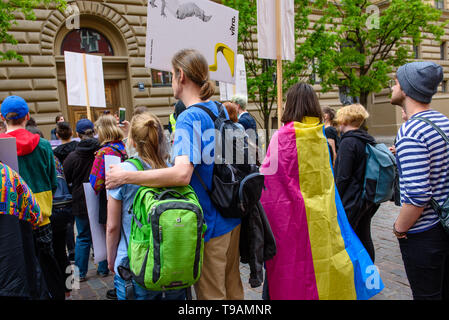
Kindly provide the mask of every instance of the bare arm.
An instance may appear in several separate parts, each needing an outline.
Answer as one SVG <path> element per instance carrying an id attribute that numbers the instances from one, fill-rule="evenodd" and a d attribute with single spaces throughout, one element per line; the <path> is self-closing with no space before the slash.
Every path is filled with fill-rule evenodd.
<path id="1" fill-rule="evenodd" d="M 328 142 L 331 147 L 331 149 L 333 156 L 333 166 L 335 166 L 335 161 L 337 156 L 336 149 L 335 140 L 333 139 L 328 139 Z"/>
<path id="2" fill-rule="evenodd" d="M 398 232 L 403 233 L 401 232 L 406 232 L 412 227 L 422 214 L 424 210 L 424 207 L 418 207 L 410 204 L 406 204 L 404 203 L 401 208 L 400 213 L 395 223 L 395 228 Z"/>
<path id="3" fill-rule="evenodd" d="M 162 187 L 185 186 L 189 184 L 193 173 L 194 167 L 190 162 L 188 156 L 179 156 L 175 158 L 175 165 L 169 168 L 131 172 L 122 170 L 119 165 L 112 165 L 110 170 L 106 174 L 106 189 L 112 189 L 124 184 L 132 184 L 153 187 Z"/>
<path id="4" fill-rule="evenodd" d="M 114 268 L 118 245 L 120 240 L 121 228 L 121 216 L 122 202 L 113 198 L 114 197 L 109 197 L 108 202 L 107 212 L 108 217 L 107 222 L 107 230 L 106 237 L 107 253 L 108 269 L 112 272 L 114 272 Z"/>

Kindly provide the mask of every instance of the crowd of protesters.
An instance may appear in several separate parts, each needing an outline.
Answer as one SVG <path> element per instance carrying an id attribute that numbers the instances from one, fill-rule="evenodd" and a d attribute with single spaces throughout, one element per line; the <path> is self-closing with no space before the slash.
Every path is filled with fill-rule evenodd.
<path id="1" fill-rule="evenodd" d="M 178 101 L 169 125 L 173 138 L 167 140 L 160 120 L 145 107 L 135 108 L 130 124 L 120 125 L 117 118 L 109 114 L 101 115 L 94 123 L 87 119 L 78 120 L 74 129 L 61 115 L 56 118 L 56 128 L 51 132 L 52 138 L 60 140 L 61 144 L 53 149 L 32 120 L 26 101 L 19 96 L 9 96 L 1 102 L 0 138 L 15 137 L 20 176 L 6 164 L 0 162 L 2 175 L 0 217 L 0 295 L 25 299 L 68 299 L 72 288 L 67 286 L 68 268 L 72 260 L 77 270 L 76 278 L 81 282 L 86 280 L 92 245 L 92 237 L 83 185 L 88 182 L 100 199 L 99 221 L 106 233 L 107 259 L 98 263 L 97 274 L 102 277 L 114 272 L 114 289 L 107 292 L 110 298 L 127 299 L 127 284 L 117 270 L 127 258 L 132 216 L 126 214 L 140 186 L 156 187 L 191 186 L 198 197 L 207 227 L 201 276 L 194 286 L 197 300 L 245 299 L 239 270 L 241 218 L 224 218 L 214 205 L 203 184 L 211 188 L 215 164 L 205 162 L 201 156 L 208 143 L 202 139 L 200 145 L 193 148 L 184 144 L 193 144 L 193 137 L 215 127 L 212 119 L 199 108 L 189 108 L 199 103 L 218 117 L 219 107 L 210 99 L 215 91 L 205 58 L 195 50 L 182 50 L 172 58 L 173 94 Z M 292 270 L 284 266 L 296 263 L 292 258 L 309 254 L 304 246 L 293 247 L 283 240 L 292 230 L 285 230 L 284 221 L 299 219 L 293 208 L 301 199 L 289 189 L 296 178 L 282 172 L 268 173 L 267 168 L 274 159 L 288 163 L 299 162 L 292 153 L 277 150 L 274 144 L 280 139 L 285 143 L 308 143 L 291 136 L 291 132 L 321 128 L 327 138 L 313 140 L 316 150 L 327 150 L 321 160 L 331 164 L 326 170 L 320 163 L 307 164 L 305 171 L 323 171 L 333 177 L 332 181 L 315 185 L 301 185 L 301 193 L 323 195 L 335 184 L 348 222 L 374 263 L 375 255 L 371 232 L 371 220 L 380 206 L 363 198 L 363 184 L 366 167 L 366 144 L 376 144 L 375 139 L 362 128 L 369 115 L 364 105 L 355 104 L 342 107 L 336 112 L 330 107 L 321 108 L 313 87 L 300 82 L 289 89 L 282 121 L 284 125 L 268 147 L 269 151 L 261 166 L 261 172 L 268 176 L 261 201 L 277 244 L 277 254 L 267 265 L 264 298 L 289 299 L 285 294 L 296 290 L 291 286 L 305 286 L 303 274 L 291 275 Z M 447 299 L 449 295 L 449 237 L 443 228 L 434 204 L 442 206 L 449 198 L 449 145 L 435 128 L 421 117 L 430 120 L 449 137 L 449 118 L 430 108 L 430 103 L 443 77 L 442 66 L 428 62 L 414 62 L 400 67 L 395 75 L 391 103 L 401 107 L 404 121 L 390 150 L 395 154 L 402 208 L 391 230 L 398 239 L 407 276 L 415 299 Z M 247 102 L 244 97 L 237 96 L 224 103 L 226 116 L 242 130 L 257 130 L 256 120 L 246 111 Z M 145 289 L 133 282 L 134 299 L 187 299 L 187 290 L 172 290 L 167 294 Z M 54 198 L 59 185 L 58 178 L 65 179 L 71 195 L 70 211 L 63 220 Z M 122 164 L 105 168 L 105 155 L 121 157 Z M 140 172 L 130 162 L 124 162 L 129 156 L 139 159 L 146 170 Z M 321 232 L 332 233 L 336 227 L 330 219 L 329 224 L 321 227 Z M 311 208 L 306 214 L 318 217 L 325 211 Z M 301 231 L 299 227 L 289 240 L 294 241 Z M 20 250 L 13 250 L 12 243 L 19 244 Z M 181 139 L 187 131 L 190 140 Z M 75 132 L 80 141 L 73 140 Z M 268 198 L 278 200 L 274 205 Z"/>

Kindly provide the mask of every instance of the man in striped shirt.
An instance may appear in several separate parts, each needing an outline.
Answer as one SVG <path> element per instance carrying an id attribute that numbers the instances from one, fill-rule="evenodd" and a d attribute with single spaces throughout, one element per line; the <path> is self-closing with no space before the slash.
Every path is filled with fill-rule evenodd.
<path id="1" fill-rule="evenodd" d="M 441 206 L 449 196 L 449 147 L 437 131 L 429 124 L 416 118 L 420 117 L 430 119 L 449 136 L 449 119 L 442 114 L 430 108 L 430 102 L 443 78 L 443 71 L 441 66 L 431 62 L 413 62 L 400 67 L 396 73 L 395 84 L 392 88 L 392 94 L 391 103 L 402 107 L 406 115 L 406 121 L 401 127 L 397 135 L 395 147 L 397 163 L 400 179 L 400 189 L 402 206 L 398 217 L 393 227 L 393 231 L 399 240 L 400 247 L 407 275 L 412 291 L 414 299 L 449 299 L 449 237 L 441 226 L 437 213 L 430 207 L 430 198 L 435 199 Z"/>

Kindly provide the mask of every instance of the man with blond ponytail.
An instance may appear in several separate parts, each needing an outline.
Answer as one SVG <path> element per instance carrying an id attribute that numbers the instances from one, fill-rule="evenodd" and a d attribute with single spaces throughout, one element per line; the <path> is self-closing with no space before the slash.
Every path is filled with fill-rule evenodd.
<path id="1" fill-rule="evenodd" d="M 193 106 L 197 104 L 207 108 L 218 117 L 218 109 L 215 103 L 208 99 L 215 93 L 215 86 L 209 79 L 209 72 L 207 60 L 196 50 L 185 49 L 176 53 L 172 60 L 173 74 L 172 86 L 175 98 L 183 101 L 187 108 L 177 119 L 173 153 L 174 163 L 172 167 L 141 172 L 125 172 L 118 166 L 111 166 L 111 170 L 106 175 L 106 188 L 111 189 L 123 184 L 132 184 L 159 187 L 184 186 L 190 184 L 197 194 L 204 213 L 207 229 L 205 236 L 205 242 L 203 264 L 200 280 L 195 284 L 197 300 L 238 300 L 244 298 L 243 287 L 241 281 L 239 269 L 239 255 L 240 219 L 222 217 L 212 203 L 208 195 L 194 171 L 195 170 L 206 184 L 207 188 L 211 189 L 214 164 L 214 135 L 208 134 L 215 129 L 213 121 L 204 110 Z"/>

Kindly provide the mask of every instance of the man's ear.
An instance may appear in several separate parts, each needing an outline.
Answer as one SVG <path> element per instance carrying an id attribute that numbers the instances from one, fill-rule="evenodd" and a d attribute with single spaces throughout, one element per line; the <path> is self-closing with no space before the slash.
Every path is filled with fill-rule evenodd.
<path id="1" fill-rule="evenodd" d="M 26 116 L 26 121 L 29 121 L 31 117 L 30 118 L 30 113 L 28 112 Z"/>
<path id="2" fill-rule="evenodd" d="M 181 83 L 185 82 L 185 75 L 182 69 L 179 69 L 179 77 L 178 81 Z"/>

